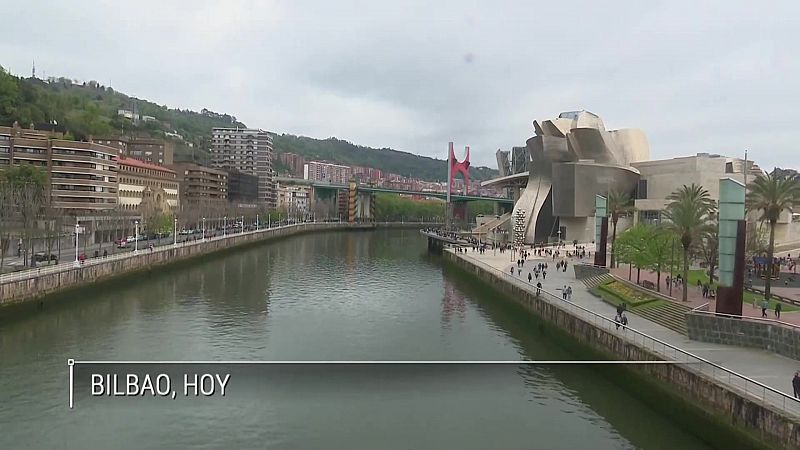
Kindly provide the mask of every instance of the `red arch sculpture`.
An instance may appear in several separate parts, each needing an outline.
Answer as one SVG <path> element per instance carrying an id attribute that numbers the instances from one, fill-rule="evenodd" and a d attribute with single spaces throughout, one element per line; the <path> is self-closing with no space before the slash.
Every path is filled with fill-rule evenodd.
<path id="1" fill-rule="evenodd" d="M 465 146 L 466 152 L 464 160 L 460 162 L 457 160 L 454 151 L 454 146 L 453 142 L 449 142 L 449 154 L 448 158 L 449 164 L 449 169 L 448 192 L 452 195 L 453 184 L 456 174 L 461 173 L 464 179 L 465 187 L 465 194 L 469 194 L 469 182 L 470 150 L 469 146 Z"/>

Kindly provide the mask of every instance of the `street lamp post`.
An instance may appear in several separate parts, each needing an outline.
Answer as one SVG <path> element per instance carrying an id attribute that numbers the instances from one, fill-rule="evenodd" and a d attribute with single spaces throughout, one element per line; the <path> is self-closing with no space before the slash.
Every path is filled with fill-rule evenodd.
<path id="1" fill-rule="evenodd" d="M 256 218 L 256 231 L 260 230 L 259 229 L 259 216 L 257 213 Z"/>
<path id="2" fill-rule="evenodd" d="M 79 243 L 78 239 L 79 233 L 79 227 L 80 229 L 79 223 L 76 218 L 75 231 L 75 261 L 77 264 L 79 260 L 78 255 Z"/>
<path id="3" fill-rule="evenodd" d="M 673 271 L 674 263 L 675 240 L 675 239 L 674 235 L 672 238 L 672 246 L 670 262 L 670 278 L 669 291 L 669 295 L 672 296 L 672 287 L 674 283 Z"/>
<path id="4" fill-rule="evenodd" d="M 206 219 L 204 216 L 202 219 L 202 241 L 205 241 L 205 235 L 206 227 L 205 223 Z"/>
<path id="5" fill-rule="evenodd" d="M 227 216 L 224 216 L 223 233 L 224 238 L 227 234 Z"/>
<path id="6" fill-rule="evenodd" d="M 242 215 L 241 222 L 241 233 L 244 233 L 244 215 Z"/>
<path id="7" fill-rule="evenodd" d="M 138 253 L 138 249 L 139 231 L 139 221 L 135 219 L 135 237 L 134 235 L 135 243 L 135 247 L 134 254 Z"/>
<path id="8" fill-rule="evenodd" d="M 174 240 L 173 245 L 176 246 L 177 246 L 177 223 L 178 221 L 176 216 L 174 219 L 174 225 L 173 234 Z"/>

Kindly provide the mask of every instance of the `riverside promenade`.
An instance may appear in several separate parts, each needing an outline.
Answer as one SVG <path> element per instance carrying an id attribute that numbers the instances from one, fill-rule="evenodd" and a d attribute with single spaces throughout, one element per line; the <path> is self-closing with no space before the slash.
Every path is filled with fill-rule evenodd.
<path id="1" fill-rule="evenodd" d="M 555 270 L 556 263 L 564 258 L 541 257 L 530 255 L 518 276 L 516 261 L 519 254 L 508 251 L 503 253 L 490 249 L 481 254 L 468 248 L 465 253 L 458 253 L 446 248 L 452 257 L 465 259 L 490 271 L 519 288 L 535 294 L 537 280 L 542 282 L 544 292 L 541 298 L 607 330 L 612 330 L 628 341 L 648 349 L 668 360 L 686 361 L 691 368 L 713 378 L 717 382 L 746 397 L 771 406 L 785 413 L 796 423 L 800 422 L 800 401 L 793 398 L 792 377 L 800 368 L 799 362 L 767 351 L 693 341 L 681 334 L 628 312 L 630 330 L 616 329 L 613 320 L 616 313 L 615 308 L 591 294 L 582 281 L 576 279 L 572 265 L 573 261 L 569 261 L 566 272 Z M 529 284 L 528 275 L 539 262 L 548 263 L 546 280 L 534 278 Z M 572 295 L 569 301 L 562 300 L 562 289 L 566 286 L 572 288 Z"/>
<path id="2" fill-rule="evenodd" d="M 69 289 L 82 286 L 144 270 L 150 270 L 189 259 L 231 249 L 236 247 L 307 232 L 337 230 L 373 229 L 380 227 L 423 227 L 438 225 L 434 223 L 412 222 L 397 223 L 387 222 L 353 223 L 341 222 L 304 222 L 270 227 L 195 240 L 189 240 L 147 249 L 88 259 L 80 262 L 76 261 L 0 275 L 0 307 L 7 305 L 26 302 Z"/>

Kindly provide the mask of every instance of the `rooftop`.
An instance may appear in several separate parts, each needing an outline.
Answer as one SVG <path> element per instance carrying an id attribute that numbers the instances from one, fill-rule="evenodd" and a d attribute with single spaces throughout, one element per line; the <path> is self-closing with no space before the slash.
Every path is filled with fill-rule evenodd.
<path id="1" fill-rule="evenodd" d="M 155 164 L 149 163 L 132 158 L 122 157 L 119 156 L 114 158 L 120 166 L 124 165 L 160 171 L 174 174 L 176 171 Z"/>

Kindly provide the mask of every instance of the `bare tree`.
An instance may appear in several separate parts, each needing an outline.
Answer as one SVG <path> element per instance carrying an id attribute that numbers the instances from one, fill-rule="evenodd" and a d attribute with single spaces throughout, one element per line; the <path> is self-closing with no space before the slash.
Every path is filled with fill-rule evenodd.
<path id="1" fill-rule="evenodd" d="M 45 195 L 43 186 L 36 182 L 28 181 L 29 182 L 20 183 L 15 186 L 14 194 L 15 202 L 22 218 L 23 233 L 25 244 L 23 258 L 23 262 L 26 267 L 29 263 L 29 259 L 33 253 L 34 237 L 39 234 L 37 225 L 37 221 L 41 216 Z"/>
<path id="2" fill-rule="evenodd" d="M 0 273 L 2 273 L 2 269 L 7 251 L 9 250 L 12 225 L 12 221 L 15 210 L 13 202 L 13 193 L 10 184 L 4 180 L 0 173 Z"/>
<path id="3" fill-rule="evenodd" d="M 61 237 L 63 229 L 63 212 L 52 206 L 52 199 L 48 194 L 45 198 L 45 202 L 42 208 L 43 212 L 43 223 L 47 262 L 50 263 L 50 257 L 53 253 L 53 247 L 57 244 Z M 57 258 L 60 260 L 60 244 L 59 247 L 59 254 Z"/>

